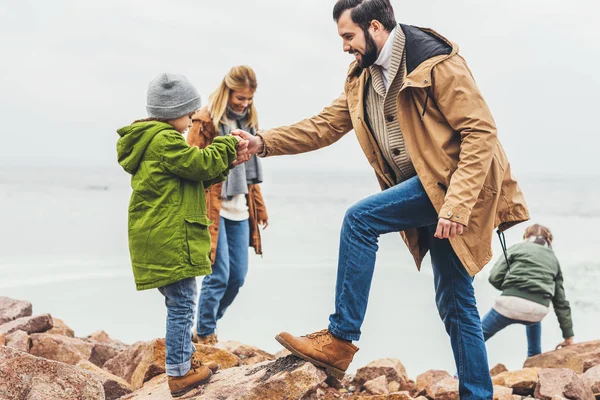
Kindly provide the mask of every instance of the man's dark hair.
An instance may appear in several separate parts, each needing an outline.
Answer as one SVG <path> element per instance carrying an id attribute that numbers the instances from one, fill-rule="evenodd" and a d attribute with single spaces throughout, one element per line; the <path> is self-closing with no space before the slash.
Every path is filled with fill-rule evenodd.
<path id="1" fill-rule="evenodd" d="M 351 10 L 351 18 L 354 23 L 358 25 L 366 32 L 372 21 L 375 20 L 379 21 L 387 31 L 391 32 L 396 27 L 397 23 L 395 19 L 393 8 L 389 0 L 338 0 L 334 7 L 333 13 L 333 17 L 336 23 L 346 10 Z"/>

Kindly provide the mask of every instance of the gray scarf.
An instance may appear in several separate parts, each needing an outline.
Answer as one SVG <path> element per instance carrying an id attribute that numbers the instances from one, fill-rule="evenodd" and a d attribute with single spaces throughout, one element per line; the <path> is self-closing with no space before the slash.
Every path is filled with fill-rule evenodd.
<path id="1" fill-rule="evenodd" d="M 248 194 L 248 185 L 253 184 L 258 184 L 263 182 L 263 176 L 261 163 L 259 158 L 254 154 L 249 161 L 239 165 L 230 170 L 227 180 L 224 182 L 221 196 L 230 200 L 236 195 L 243 194 Z M 228 119 L 236 122 L 238 128 L 246 131 L 253 135 L 256 134 L 255 128 L 247 126 L 247 120 L 248 110 L 241 114 L 235 113 L 228 105 L 226 113 Z M 231 127 L 226 123 L 219 123 L 219 136 L 225 136 L 231 134 Z"/>

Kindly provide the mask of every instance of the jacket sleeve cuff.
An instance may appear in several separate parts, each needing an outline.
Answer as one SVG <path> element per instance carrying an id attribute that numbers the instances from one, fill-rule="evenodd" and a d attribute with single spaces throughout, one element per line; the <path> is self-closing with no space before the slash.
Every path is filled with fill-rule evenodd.
<path id="1" fill-rule="evenodd" d="M 263 146 L 261 151 L 257 153 L 258 156 L 262 158 L 266 157 L 268 154 L 267 146 L 266 143 L 265 139 L 261 134 L 257 134 L 257 136 L 261 138 L 263 143 Z"/>
<path id="2" fill-rule="evenodd" d="M 468 208 L 462 205 L 454 205 L 447 203 L 445 203 L 440 210 L 438 217 L 441 218 L 447 219 L 453 222 L 459 223 L 465 226 L 469 225 L 468 224 L 471 212 Z"/>
<path id="3" fill-rule="evenodd" d="M 562 328 L 563 338 L 566 339 L 574 336 L 574 332 L 572 327 L 563 329 Z"/>

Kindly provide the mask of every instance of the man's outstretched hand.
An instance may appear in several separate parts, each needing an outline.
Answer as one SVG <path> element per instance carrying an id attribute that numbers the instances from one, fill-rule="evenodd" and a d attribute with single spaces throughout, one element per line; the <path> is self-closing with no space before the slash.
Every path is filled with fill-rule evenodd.
<path id="1" fill-rule="evenodd" d="M 242 139 L 248 141 L 248 151 L 250 155 L 256 154 L 261 152 L 263 148 L 264 144 L 263 139 L 259 136 L 255 136 L 245 131 L 237 129 L 232 131 L 231 134 Z"/>
<path id="2" fill-rule="evenodd" d="M 444 218 L 440 218 L 438 222 L 437 228 L 434 237 L 440 239 L 444 239 L 453 238 L 459 235 L 463 234 L 465 226 L 461 224 L 454 222 Z"/>

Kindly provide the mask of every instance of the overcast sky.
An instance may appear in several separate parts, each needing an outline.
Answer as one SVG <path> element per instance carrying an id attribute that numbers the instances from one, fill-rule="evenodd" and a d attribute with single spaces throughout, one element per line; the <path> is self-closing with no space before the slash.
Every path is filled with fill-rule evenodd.
<path id="1" fill-rule="evenodd" d="M 246 64 L 254 67 L 260 81 L 256 99 L 262 129 L 288 124 L 318 112 L 342 91 L 346 71 L 352 57 L 344 53 L 331 14 L 334 0 L 267 0 L 205 1 L 111 0 L 93 1 L 57 0 L 51 1 L 3 0 L 0 4 L 0 112 L 2 117 L 0 166 L 108 166 L 116 164 L 116 129 L 144 116 L 147 83 L 162 71 L 183 73 L 198 87 L 204 101 L 232 65 Z M 500 136 L 517 175 L 543 172 L 551 174 L 600 173 L 598 165 L 600 141 L 599 110 L 600 2 L 596 0 L 429 0 L 407 1 L 393 0 L 398 22 L 432 28 L 458 44 L 495 116 Z M 357 169 L 369 168 L 352 133 L 331 148 L 305 156 L 285 157 L 269 164 L 276 167 Z"/>

